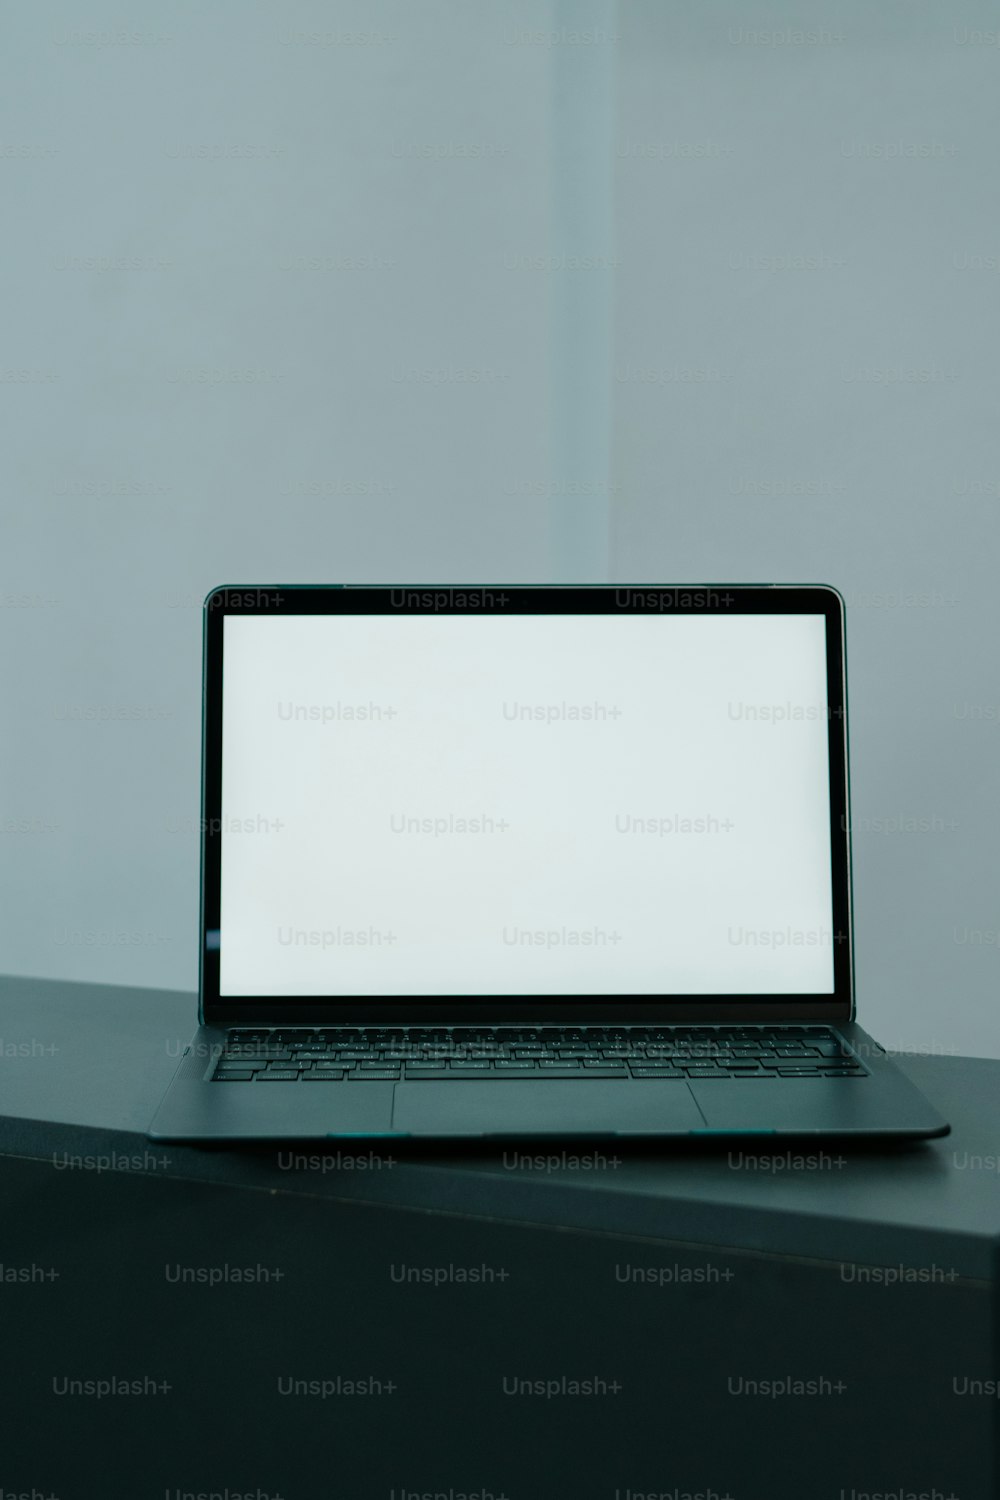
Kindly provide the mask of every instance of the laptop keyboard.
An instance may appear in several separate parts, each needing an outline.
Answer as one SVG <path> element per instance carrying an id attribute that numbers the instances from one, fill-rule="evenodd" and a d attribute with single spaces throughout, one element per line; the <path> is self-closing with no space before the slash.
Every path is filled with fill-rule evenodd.
<path id="1" fill-rule="evenodd" d="M 686 1079 L 862 1077 L 867 1072 L 834 1032 L 822 1026 L 550 1027 L 453 1027 L 439 1028 L 271 1028 L 230 1030 L 211 1080 L 221 1082 L 312 1082 L 532 1078 Z"/>

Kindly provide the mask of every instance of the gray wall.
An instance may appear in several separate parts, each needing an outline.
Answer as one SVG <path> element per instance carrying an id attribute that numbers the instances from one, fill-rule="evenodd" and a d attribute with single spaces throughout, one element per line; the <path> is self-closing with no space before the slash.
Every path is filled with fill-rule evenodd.
<path id="1" fill-rule="evenodd" d="M 992 159 L 1000 123 L 999 51 L 974 36 L 999 25 L 987 4 L 794 7 L 579 0 L 349 4 L 95 4 L 14 10 L 6 16 L 0 137 L 6 332 L 3 366 L 2 741 L 0 964 L 7 972 L 186 987 L 196 982 L 199 600 L 217 582 L 764 579 L 834 581 L 849 599 L 859 989 L 870 1028 L 899 1046 L 1000 1055 L 993 767 L 1000 720 L 992 581 L 1000 494 L 995 362 L 1000 235 Z"/>

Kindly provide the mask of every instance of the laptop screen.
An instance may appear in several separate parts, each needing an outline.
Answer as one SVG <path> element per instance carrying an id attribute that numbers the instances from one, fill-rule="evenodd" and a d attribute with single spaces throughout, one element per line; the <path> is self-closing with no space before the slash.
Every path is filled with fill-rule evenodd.
<path id="1" fill-rule="evenodd" d="M 821 614 L 295 614 L 225 616 L 223 627 L 221 868 L 219 940 L 219 996 L 375 997 L 831 995 L 835 985 L 825 616 Z"/>

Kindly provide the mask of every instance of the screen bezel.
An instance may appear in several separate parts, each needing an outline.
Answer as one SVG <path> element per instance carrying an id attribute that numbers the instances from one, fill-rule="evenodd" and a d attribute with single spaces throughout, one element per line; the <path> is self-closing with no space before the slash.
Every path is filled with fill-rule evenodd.
<path id="1" fill-rule="evenodd" d="M 848 1020 L 854 1017 L 853 948 L 844 600 L 830 585 L 689 584 L 521 585 L 322 585 L 222 586 L 211 591 L 204 602 L 201 913 L 199 1015 L 203 1024 L 331 1024 L 361 1021 L 368 1025 L 533 1022 L 736 1022 L 748 1020 Z M 222 801 L 223 627 L 228 614 L 396 614 L 401 613 L 614 614 L 624 610 L 643 613 L 822 614 L 826 620 L 834 986 L 833 993 L 784 995 L 771 999 L 759 994 L 673 995 L 666 997 L 620 994 L 429 996 L 220 996 L 220 937 Z"/>

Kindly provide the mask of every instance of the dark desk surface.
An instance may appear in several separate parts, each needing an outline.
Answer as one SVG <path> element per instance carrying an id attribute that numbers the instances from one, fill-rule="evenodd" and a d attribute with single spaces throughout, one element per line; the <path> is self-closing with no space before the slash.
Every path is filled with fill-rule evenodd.
<path id="1" fill-rule="evenodd" d="M 824 1261 L 913 1266 L 946 1263 L 965 1278 L 991 1280 L 1000 1243 L 1000 1062 L 944 1056 L 899 1058 L 901 1066 L 953 1124 L 950 1137 L 914 1145 L 811 1145 L 773 1150 L 701 1143 L 648 1148 L 634 1144 L 582 1145 L 548 1146 L 537 1156 L 515 1149 L 393 1146 L 385 1151 L 307 1144 L 293 1154 L 287 1145 L 202 1149 L 150 1143 L 144 1133 L 196 1026 L 196 1002 L 192 994 L 19 978 L 0 978 L 0 1154 L 43 1159 L 68 1154 L 115 1158 L 116 1168 L 259 1191 L 309 1194 L 350 1202 L 685 1243 L 695 1243 Z"/>

